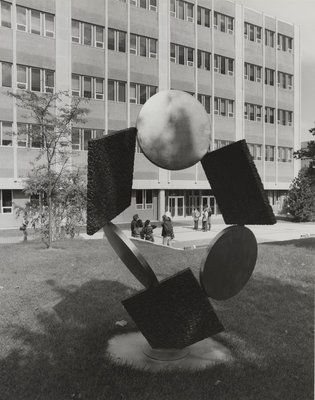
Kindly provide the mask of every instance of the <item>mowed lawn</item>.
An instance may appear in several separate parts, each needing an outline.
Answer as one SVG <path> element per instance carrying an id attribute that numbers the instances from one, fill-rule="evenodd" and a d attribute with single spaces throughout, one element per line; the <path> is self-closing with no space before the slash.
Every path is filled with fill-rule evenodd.
<path id="1" fill-rule="evenodd" d="M 302 239 L 294 241 L 259 245 L 259 257 L 253 276 L 243 290 L 235 297 L 226 301 L 212 303 L 227 331 L 215 336 L 216 340 L 228 347 L 233 356 L 233 361 L 199 371 L 167 372 L 154 373 L 135 369 L 127 365 L 116 365 L 106 355 L 107 341 L 116 334 L 137 329 L 119 302 L 141 288 L 105 240 L 79 240 L 59 242 L 49 251 L 40 243 L 33 242 L 0 246 L 0 400 L 65 400 L 69 399 L 96 400 L 200 400 L 274 400 L 313 400 L 313 375 L 314 281 L 315 239 Z M 190 267 L 198 277 L 200 263 L 206 249 L 179 251 L 137 242 L 139 248 L 161 280 L 184 268 Z M 114 325 L 118 320 L 125 320 L 129 323 L 124 327 Z"/>

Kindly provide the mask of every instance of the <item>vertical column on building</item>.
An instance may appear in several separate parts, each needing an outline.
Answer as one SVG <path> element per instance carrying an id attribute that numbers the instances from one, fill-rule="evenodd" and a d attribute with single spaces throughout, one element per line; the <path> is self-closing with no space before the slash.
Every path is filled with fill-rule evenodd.
<path id="1" fill-rule="evenodd" d="M 195 89 L 195 99 L 198 99 L 198 70 L 197 66 L 198 54 L 198 30 L 197 25 L 198 5 L 198 0 L 196 0 L 194 8 L 194 36 L 195 34 L 194 41 L 194 45 L 195 47 L 194 52 L 195 56 L 194 63 L 194 69 Z M 196 163 L 195 166 L 195 184 L 197 183 L 198 179 L 198 163 Z"/>
<path id="2" fill-rule="evenodd" d="M 104 32 L 105 30 L 104 45 L 104 68 L 105 72 L 104 77 L 104 119 L 105 135 L 109 134 L 108 133 L 108 44 L 107 46 L 108 40 L 108 0 L 104 0 L 104 5 L 105 15 L 104 19 L 105 23 L 104 22 L 105 27 Z"/>
<path id="3" fill-rule="evenodd" d="M 12 66 L 12 93 L 16 95 L 17 81 L 17 55 L 16 32 L 16 0 L 13 0 L 12 5 L 12 33 L 13 37 L 12 59 L 13 63 Z M 13 151 L 14 181 L 17 181 L 18 176 L 17 157 L 17 135 L 13 135 L 12 141 L 13 147 Z M 16 98 L 12 96 L 13 118 L 12 131 L 17 133 L 17 107 Z"/>
<path id="4" fill-rule="evenodd" d="M 299 150 L 301 145 L 301 70 L 300 57 L 301 53 L 300 42 L 300 29 L 298 25 L 294 25 L 294 40 L 293 44 L 294 60 L 294 97 L 294 112 L 293 116 L 294 134 L 294 151 Z M 296 177 L 301 167 L 301 163 L 300 160 L 296 160 L 294 159 L 293 163 L 294 173 L 294 177 Z"/>
<path id="5" fill-rule="evenodd" d="M 276 22 L 275 43 L 275 47 L 276 51 L 275 53 L 276 61 L 275 66 L 276 64 L 275 71 L 275 77 L 276 99 L 276 107 L 275 112 L 276 124 L 276 129 L 275 134 L 276 132 L 275 149 L 274 153 L 275 171 L 275 188 L 277 188 L 278 182 L 278 140 L 279 132 L 278 134 L 279 129 L 278 118 L 278 109 L 279 103 L 278 105 L 279 100 L 278 89 L 278 67 L 279 69 L 278 62 L 278 44 L 277 46 L 278 40 L 278 20 L 276 17 Z"/>
<path id="6" fill-rule="evenodd" d="M 56 14 L 55 23 L 56 28 L 55 37 L 56 50 L 55 59 L 55 88 L 56 92 L 61 91 L 71 91 L 71 71 L 72 73 L 71 56 L 71 0 L 55 1 L 55 16 Z M 62 94 L 59 101 L 61 106 L 67 106 L 71 105 L 71 98 Z M 57 160 L 56 167 L 58 169 L 62 167 Z M 68 161 L 70 168 L 71 166 L 71 160 Z M 55 112 L 58 113 L 58 106 Z"/>
<path id="7" fill-rule="evenodd" d="M 214 107 L 214 0 L 211 0 L 211 69 L 210 67 L 211 75 L 211 120 L 210 118 L 211 124 L 211 150 L 214 150 L 215 136 L 215 128 Z"/>
<path id="8" fill-rule="evenodd" d="M 127 103 L 126 101 L 127 109 L 127 127 L 130 127 L 130 11 L 130 3 L 128 0 L 127 5 Z"/>
<path id="9" fill-rule="evenodd" d="M 170 11 L 170 4 L 169 0 L 159 1 L 158 14 L 158 55 L 159 91 L 169 89 L 170 87 Z M 165 189 L 159 189 L 158 196 L 158 216 L 161 220 L 165 212 Z M 169 180 L 170 172 L 164 169 L 159 168 L 158 178 L 158 182 L 161 187 L 166 186 Z"/>
<path id="10" fill-rule="evenodd" d="M 263 183 L 265 186 L 266 178 L 265 157 L 266 137 L 266 124 L 265 120 L 266 108 L 266 103 L 265 76 L 265 63 L 266 65 L 265 56 L 266 58 L 265 53 L 266 53 L 265 48 L 266 44 L 265 43 L 265 39 L 263 36 L 262 41 L 263 60 L 262 65 L 262 76 L 263 94 L 262 111 L 263 109 L 262 115 L 263 131 L 262 150 L 263 148 L 262 157 L 262 177 Z M 263 21 L 263 25 L 262 29 L 264 35 L 265 33 L 265 16 L 263 12 L 262 17 Z"/>
<path id="11" fill-rule="evenodd" d="M 244 53 L 244 35 L 243 31 L 244 23 L 244 9 L 242 5 L 235 3 L 235 140 L 240 140 L 245 137 L 244 122 Z"/>

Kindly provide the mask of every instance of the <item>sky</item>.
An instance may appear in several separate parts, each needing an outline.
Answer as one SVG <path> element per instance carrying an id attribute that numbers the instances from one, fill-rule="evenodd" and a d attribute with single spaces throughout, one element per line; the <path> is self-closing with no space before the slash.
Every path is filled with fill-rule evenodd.
<path id="1" fill-rule="evenodd" d="M 246 7 L 251 8 L 258 11 L 262 11 L 268 15 L 273 16 L 288 22 L 296 24 L 300 26 L 301 47 L 301 67 L 302 71 L 301 94 L 301 140 L 315 140 L 314 136 L 309 133 L 309 129 L 315 126 L 315 0 L 234 0 L 237 4 L 242 4 Z"/>

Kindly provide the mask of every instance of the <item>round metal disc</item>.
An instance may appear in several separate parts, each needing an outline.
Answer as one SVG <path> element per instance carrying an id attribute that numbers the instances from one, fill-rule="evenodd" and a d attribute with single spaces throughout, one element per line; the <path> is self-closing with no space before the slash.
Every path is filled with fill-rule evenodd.
<path id="1" fill-rule="evenodd" d="M 138 281 L 147 288 L 158 284 L 158 280 L 155 274 L 147 262 L 141 254 L 137 248 L 121 231 L 118 227 L 110 222 L 104 225 L 104 232 L 109 242 L 119 257 Z"/>
<path id="2" fill-rule="evenodd" d="M 253 233 L 247 228 L 243 226 L 231 226 L 220 232 L 211 242 L 206 255 L 201 265 L 200 272 L 200 283 L 209 297 L 218 300 L 225 300 L 234 296 L 243 288 L 251 276 L 255 266 L 257 258 L 257 242 Z"/>
<path id="3" fill-rule="evenodd" d="M 209 148 L 211 139 L 210 134 L 210 123 L 208 115 L 202 104 L 189 94 L 185 92 L 177 90 L 165 90 L 159 92 L 150 98 L 143 106 L 140 111 L 136 122 L 136 126 L 138 131 L 137 136 L 140 147 L 148 159 L 153 163 L 162 168 L 170 170 L 177 170 L 190 167 L 200 161 L 207 152 Z"/>

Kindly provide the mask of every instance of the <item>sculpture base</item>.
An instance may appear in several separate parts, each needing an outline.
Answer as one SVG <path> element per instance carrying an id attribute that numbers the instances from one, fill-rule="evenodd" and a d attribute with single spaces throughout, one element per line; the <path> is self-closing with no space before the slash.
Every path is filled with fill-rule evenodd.
<path id="1" fill-rule="evenodd" d="M 153 349 L 147 344 L 148 345 L 144 345 L 143 350 L 142 350 L 145 355 L 151 359 L 159 361 L 174 361 L 182 359 L 186 357 L 189 353 L 189 348 L 179 349 Z"/>
<path id="2" fill-rule="evenodd" d="M 205 368 L 224 363 L 232 362 L 233 358 L 229 350 L 225 346 L 211 338 L 208 338 L 183 349 L 151 349 L 143 335 L 139 331 L 126 334 L 118 335 L 109 340 L 107 350 L 107 354 L 113 362 L 124 365 L 128 364 L 138 369 L 144 369 L 153 371 L 168 370 L 196 370 Z"/>

